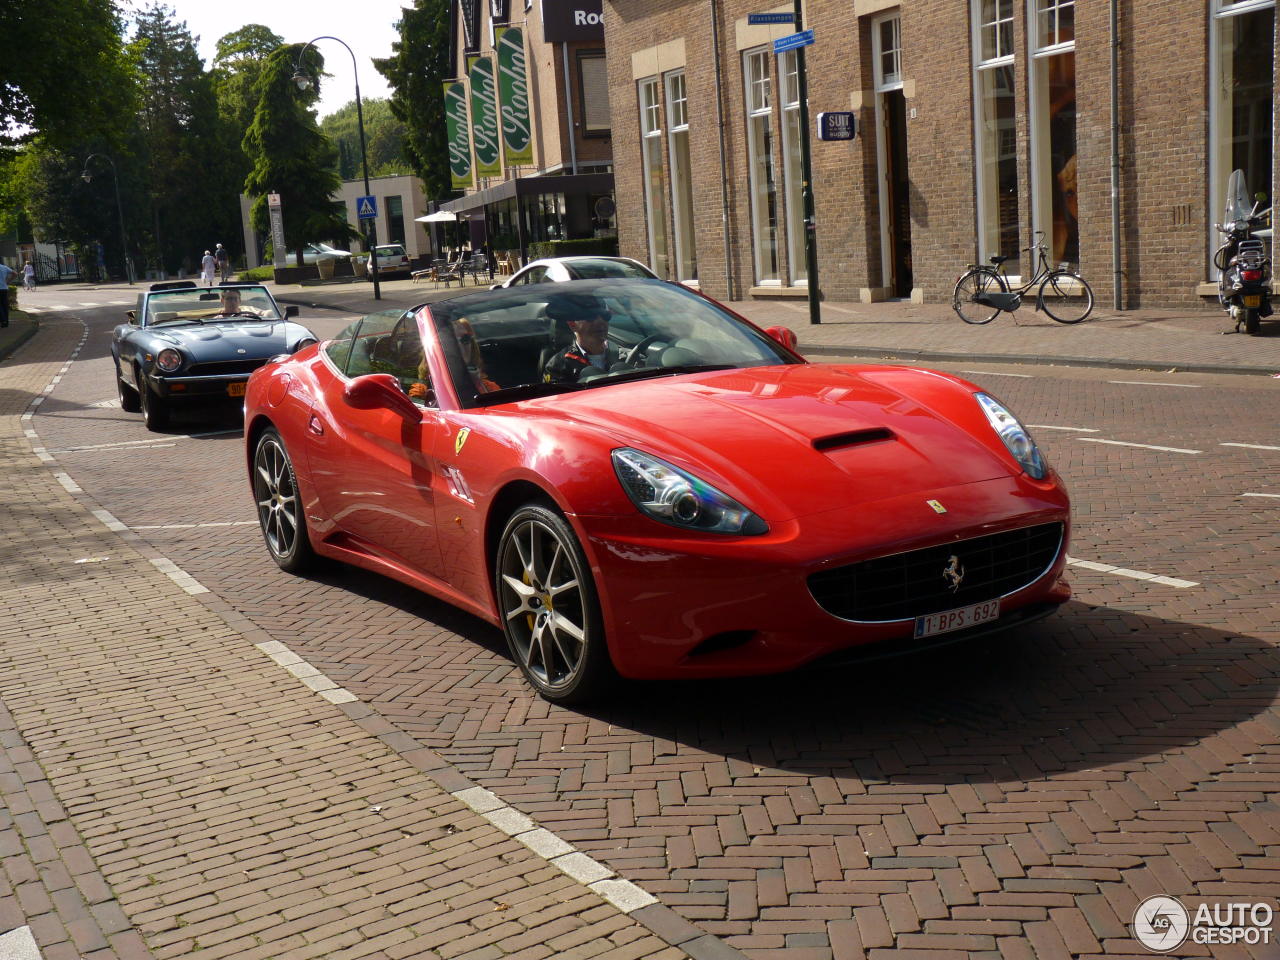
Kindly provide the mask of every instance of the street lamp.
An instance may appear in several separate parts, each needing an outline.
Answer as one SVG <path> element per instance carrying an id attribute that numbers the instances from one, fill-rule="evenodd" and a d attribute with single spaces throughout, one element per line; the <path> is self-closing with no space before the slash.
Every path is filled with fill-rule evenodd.
<path id="1" fill-rule="evenodd" d="M 364 187 L 366 196 L 370 195 L 365 134 L 363 121 L 362 104 L 358 80 L 358 66 L 354 53 L 346 43 L 337 37 L 329 36 L 321 36 L 309 41 L 299 53 L 292 79 L 299 89 L 305 91 L 313 85 L 313 79 L 302 71 L 302 61 L 306 51 L 319 40 L 333 40 L 345 47 L 353 60 L 353 76 L 355 80 L 355 91 Z M 381 299 L 377 262 L 376 245 L 376 223 L 372 244 L 369 239 L 368 228 L 363 225 L 366 245 L 370 250 L 369 264 L 375 299 Z"/>
<path id="2" fill-rule="evenodd" d="M 92 182 L 92 175 L 89 169 L 89 162 L 96 157 L 107 161 L 110 165 L 112 170 L 119 220 L 122 243 L 122 252 L 124 259 L 128 283 L 132 285 L 135 281 L 134 269 L 128 246 L 127 236 L 125 230 L 122 204 L 120 198 L 116 168 L 114 162 L 106 155 L 92 153 L 86 159 L 81 175 L 82 180 L 87 183 Z"/>

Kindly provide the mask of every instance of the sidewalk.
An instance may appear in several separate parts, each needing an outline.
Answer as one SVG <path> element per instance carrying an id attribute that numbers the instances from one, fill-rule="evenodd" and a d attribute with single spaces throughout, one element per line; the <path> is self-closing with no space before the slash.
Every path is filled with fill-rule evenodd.
<path id="1" fill-rule="evenodd" d="M 1072 326 L 1056 323 L 1029 304 L 1014 314 L 1003 314 L 987 325 L 965 325 L 946 303 L 921 304 L 890 302 L 871 304 L 822 302 L 820 325 L 811 325 L 805 300 L 755 300 L 729 303 L 732 309 L 763 327 L 783 324 L 798 334 L 800 351 L 809 356 L 842 355 L 913 361 L 1017 362 L 1262 375 L 1280 375 L 1280 320 L 1264 322 L 1262 336 L 1231 333 L 1234 324 L 1217 309 L 1115 311 L 1099 303 L 1087 322 Z M 474 286 L 433 289 L 404 279 L 381 283 L 382 300 L 374 300 L 370 284 L 275 287 L 275 295 L 283 302 L 335 307 L 357 313 L 421 303 L 486 289 Z"/>

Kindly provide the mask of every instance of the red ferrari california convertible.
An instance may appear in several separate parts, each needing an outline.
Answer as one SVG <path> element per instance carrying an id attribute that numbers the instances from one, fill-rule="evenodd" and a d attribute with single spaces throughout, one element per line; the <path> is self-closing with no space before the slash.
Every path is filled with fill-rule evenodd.
<path id="1" fill-rule="evenodd" d="M 1029 622 L 1058 608 L 1071 594 L 1063 576 L 1069 529 L 1068 494 L 1025 428 L 999 400 L 967 381 L 937 372 L 888 366 L 812 364 L 793 352 L 790 330 L 760 330 L 716 302 L 656 279 L 610 279 L 501 289 L 361 318 L 335 338 L 259 368 L 248 382 L 245 433 L 250 480 L 268 550 L 282 569 L 300 572 L 321 555 L 394 577 L 500 626 L 525 677 L 546 698 L 568 703 L 597 693 L 610 679 L 759 674 L 931 646 Z"/>

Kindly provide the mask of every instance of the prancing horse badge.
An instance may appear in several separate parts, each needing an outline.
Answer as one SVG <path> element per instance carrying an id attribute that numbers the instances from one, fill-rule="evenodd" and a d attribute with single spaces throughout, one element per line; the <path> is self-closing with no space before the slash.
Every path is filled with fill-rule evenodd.
<path id="1" fill-rule="evenodd" d="M 947 513 L 947 509 L 936 499 L 930 499 L 925 502 L 938 514 L 943 514 Z"/>
<path id="2" fill-rule="evenodd" d="M 459 454 L 466 442 L 471 431 L 469 427 L 463 427 L 458 432 L 455 438 L 455 455 Z"/>

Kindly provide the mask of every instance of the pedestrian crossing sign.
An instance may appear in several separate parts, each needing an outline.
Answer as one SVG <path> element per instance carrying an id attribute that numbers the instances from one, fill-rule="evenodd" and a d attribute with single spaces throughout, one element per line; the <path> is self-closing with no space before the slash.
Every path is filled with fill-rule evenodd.
<path id="1" fill-rule="evenodd" d="M 374 196 L 359 196 L 356 201 L 356 206 L 358 219 L 376 219 L 377 214 L 376 209 L 376 202 Z"/>

